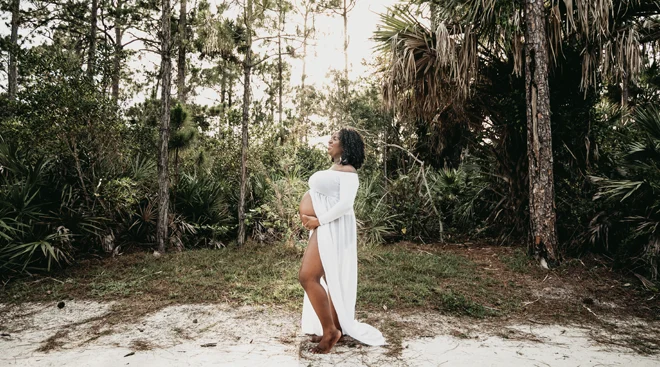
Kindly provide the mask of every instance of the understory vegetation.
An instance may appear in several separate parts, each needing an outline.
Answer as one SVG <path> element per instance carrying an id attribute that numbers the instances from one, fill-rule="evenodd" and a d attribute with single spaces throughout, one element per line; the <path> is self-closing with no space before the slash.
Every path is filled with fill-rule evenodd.
<path id="1" fill-rule="evenodd" d="M 222 92 L 217 104 L 207 105 L 175 97 L 171 108 L 169 147 L 170 203 L 168 252 L 196 249 L 177 261 L 197 264 L 194 270 L 234 284 L 235 293 L 219 294 L 200 292 L 196 301 L 219 297 L 279 300 L 297 290 L 289 279 L 277 284 L 256 285 L 248 274 L 271 271 L 290 279 L 296 267 L 289 252 L 305 246 L 307 232 L 298 221 L 298 203 L 313 172 L 331 166 L 322 141 L 317 147 L 309 143 L 312 137 L 326 136 L 344 125 L 356 128 L 366 140 L 366 161 L 360 172 L 360 187 L 355 204 L 360 246 L 371 249 L 364 263 L 379 262 L 394 267 L 384 274 L 367 266 L 361 293 L 369 304 L 414 306 L 422 304 L 463 314 L 484 315 L 513 306 L 520 299 L 471 301 L 496 289 L 486 277 L 467 291 L 437 289 L 438 278 L 463 277 L 473 264 L 450 265 L 464 260 L 443 254 L 426 257 L 396 250 L 399 243 L 437 244 L 467 241 L 513 245 L 521 256 L 505 260 L 514 269 L 524 269 L 529 235 L 529 194 L 524 74 L 517 72 L 517 53 L 510 44 L 490 53 L 480 49 L 469 98 L 459 100 L 452 93 L 455 81 L 441 79 L 450 66 L 436 60 L 441 28 L 431 29 L 420 14 L 432 2 L 439 17 L 447 22 L 472 19 L 465 1 L 408 1 L 384 15 L 374 39 L 384 47 L 370 63 L 376 73 L 350 82 L 336 75 L 329 90 L 287 85 L 288 54 L 284 53 L 284 75 L 273 57 L 256 66 L 253 78 L 267 87 L 266 96 L 246 106 L 240 105 L 242 61 L 247 49 L 243 26 L 211 13 L 205 1 L 190 13 L 191 40 L 187 52 L 214 65 L 210 69 L 194 64 L 186 81 L 189 90 L 215 87 Z M 0 273 L 3 279 L 73 268 L 90 259 L 128 254 L 136 259 L 145 258 L 155 250 L 158 203 L 159 74 L 154 71 L 144 86 L 111 67 L 116 59 L 128 70 L 124 53 L 117 55 L 107 39 L 98 45 L 93 78 L 83 66 L 88 59 L 86 42 L 71 35 L 89 28 L 69 18 L 76 30 L 57 24 L 24 23 L 25 27 L 50 27 L 54 40 L 19 49 L 20 83 L 15 95 L 0 94 Z M 640 76 L 624 88 L 608 75 L 598 75 L 593 87 L 582 86 L 585 40 L 576 35 L 558 39 L 562 54 L 549 77 L 557 225 L 560 258 L 565 261 L 590 253 L 603 255 L 609 265 L 657 282 L 660 263 L 660 111 L 657 105 L 660 80 L 656 39 L 649 40 L 640 59 Z M 181 273 L 176 261 L 167 267 L 126 268 L 92 274 L 86 290 L 97 297 L 135 294 L 145 282 L 158 282 L 158 272 Z M 245 111 L 249 112 L 245 224 L 250 241 L 275 248 L 264 253 L 282 257 L 282 266 L 247 271 L 260 264 L 261 251 L 230 252 L 237 244 L 240 205 L 242 126 Z M 643 1 L 627 14 L 615 14 L 613 24 L 639 26 L 639 40 L 657 34 L 659 9 Z M 404 78 L 391 65 L 409 55 L 419 66 L 418 84 L 401 86 L 397 91 L 385 90 Z M 118 24 L 135 28 L 157 10 L 138 3 L 145 18 L 123 18 Z M 433 101 L 417 99 L 404 91 L 423 93 L 433 83 L 442 84 Z M 307 103 L 278 111 L 278 79 L 290 104 Z M 173 298 L 187 279 L 184 273 L 167 287 Z M 52 292 L 69 292 L 89 279 L 58 285 Z M 211 34 L 225 42 L 232 45 L 220 51 L 209 46 Z M 243 264 L 245 273 L 222 272 L 229 262 Z M 115 76 L 122 82 L 122 96 L 110 94 Z M 514 27 L 503 11 L 497 27 Z M 82 23 L 89 21 L 87 9 L 78 9 Z M 123 271 L 140 272 L 141 276 L 121 277 Z M 474 37 L 486 37 L 487 27 Z M 3 51 L 17 50 L 3 43 Z M 253 23 L 266 27 L 264 18 Z M 202 276 L 196 286 L 206 287 Z M 29 13 L 36 20 L 44 14 Z"/>

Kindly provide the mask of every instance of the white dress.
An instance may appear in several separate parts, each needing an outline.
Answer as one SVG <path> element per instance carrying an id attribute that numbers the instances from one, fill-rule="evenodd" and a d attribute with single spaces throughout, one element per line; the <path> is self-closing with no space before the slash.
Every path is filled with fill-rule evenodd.
<path id="1" fill-rule="evenodd" d="M 357 290 L 357 228 L 353 206 L 359 185 L 358 174 L 328 169 L 314 173 L 308 180 L 313 207 L 320 224 L 316 229 L 319 252 L 327 283 L 321 277 L 321 284 L 330 294 L 343 333 L 367 345 L 377 346 L 387 344 L 382 333 L 371 325 L 359 322 L 355 318 L 355 310 Z M 322 326 L 305 291 L 301 324 L 303 333 L 308 334 L 323 335 Z"/>

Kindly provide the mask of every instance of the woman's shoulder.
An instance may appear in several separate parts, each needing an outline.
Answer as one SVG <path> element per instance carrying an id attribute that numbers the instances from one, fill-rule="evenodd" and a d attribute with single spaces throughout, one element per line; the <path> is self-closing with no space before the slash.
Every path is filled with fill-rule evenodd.
<path id="1" fill-rule="evenodd" d="M 327 170 L 332 171 L 344 173 L 351 173 L 356 175 L 357 177 L 357 170 L 351 165 L 335 165 L 329 169 Z"/>

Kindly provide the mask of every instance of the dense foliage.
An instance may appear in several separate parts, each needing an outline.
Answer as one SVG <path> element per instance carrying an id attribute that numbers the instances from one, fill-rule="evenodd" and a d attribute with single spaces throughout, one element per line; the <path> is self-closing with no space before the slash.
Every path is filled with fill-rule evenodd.
<path id="1" fill-rule="evenodd" d="M 284 65 L 264 56 L 253 75 L 267 96 L 250 104 L 246 231 L 254 241 L 300 245 L 308 236 L 298 219 L 297 206 L 312 173 L 331 164 L 323 149 L 308 144 L 311 137 L 326 136 L 342 126 L 351 125 L 363 134 L 367 155 L 359 176 L 361 183 L 355 207 L 362 244 L 375 245 L 404 240 L 434 242 L 467 238 L 494 239 L 503 243 L 521 243 L 528 231 L 525 96 L 523 76 L 516 74 L 517 51 L 504 44 L 499 52 L 481 52 L 470 93 L 463 100 L 450 93 L 456 85 L 449 70 L 429 64 L 415 88 L 439 84 L 435 101 L 415 97 L 400 102 L 380 89 L 387 80 L 388 49 L 371 61 L 378 73 L 350 83 L 335 72 L 333 87 L 323 92 L 310 85 L 290 88 L 286 63 L 296 56 L 293 50 L 270 43 L 263 47 L 280 49 Z M 85 256 L 155 248 L 157 210 L 157 170 L 159 121 L 158 70 L 145 70 L 147 83 L 127 78 L 132 72 L 126 60 L 132 54 L 99 34 L 93 77 L 87 70 L 89 9 L 77 2 L 35 2 L 36 7 L 22 7 L 23 27 L 53 34 L 52 40 L 12 45 L 8 37 L 1 46 L 4 53 L 14 52 L 19 59 L 17 95 L 0 94 L 0 272 L 4 275 L 52 269 Z M 620 84 L 602 74 L 589 89 L 582 89 L 584 39 L 568 37 L 560 40 L 562 53 L 550 77 L 558 232 L 563 256 L 571 256 L 590 251 L 609 254 L 619 264 L 656 278 L 660 259 L 660 115 L 657 105 L 660 76 L 655 39 L 646 43 L 641 76 L 624 91 Z M 169 250 L 232 245 L 237 237 L 241 155 L 241 56 L 245 51 L 243 25 L 204 2 L 190 10 L 188 29 L 193 36 L 186 52 L 207 63 L 189 61 L 187 88 L 191 96 L 205 88 L 215 88 L 221 97 L 211 105 L 175 100 L 171 109 Z M 383 18 L 383 27 L 375 39 L 384 42 L 394 35 L 406 38 L 415 62 L 424 62 L 436 43 L 438 29 L 423 28 L 424 1 L 410 1 Z M 105 9 L 110 23 L 126 29 L 143 29 L 153 38 L 142 40 L 146 48 L 157 48 L 154 26 L 158 8 L 151 2 L 127 1 L 124 9 Z M 269 24 L 283 11 L 270 2 L 263 2 L 265 12 L 255 15 L 254 32 L 273 36 L 278 31 Z M 645 7 L 641 15 L 625 15 L 624 24 L 646 21 L 657 34 L 659 8 L 641 1 Z M 441 17 L 468 16 L 446 10 L 462 1 L 433 1 L 445 10 L 437 13 Z M 46 18 L 43 8 L 69 15 L 60 19 Z M 283 90 L 284 107 L 278 105 L 278 90 Z M 115 82 L 121 82 L 121 94 L 112 93 Z M 506 13 L 502 12 L 502 26 L 509 26 Z"/>

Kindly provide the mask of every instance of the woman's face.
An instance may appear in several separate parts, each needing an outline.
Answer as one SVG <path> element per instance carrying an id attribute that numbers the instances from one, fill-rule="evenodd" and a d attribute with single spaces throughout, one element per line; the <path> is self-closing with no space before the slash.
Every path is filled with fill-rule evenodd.
<path id="1" fill-rule="evenodd" d="M 334 132 L 331 136 L 328 142 L 328 153 L 331 157 L 335 158 L 341 156 L 342 152 L 343 154 L 343 150 L 339 137 L 339 132 Z"/>

